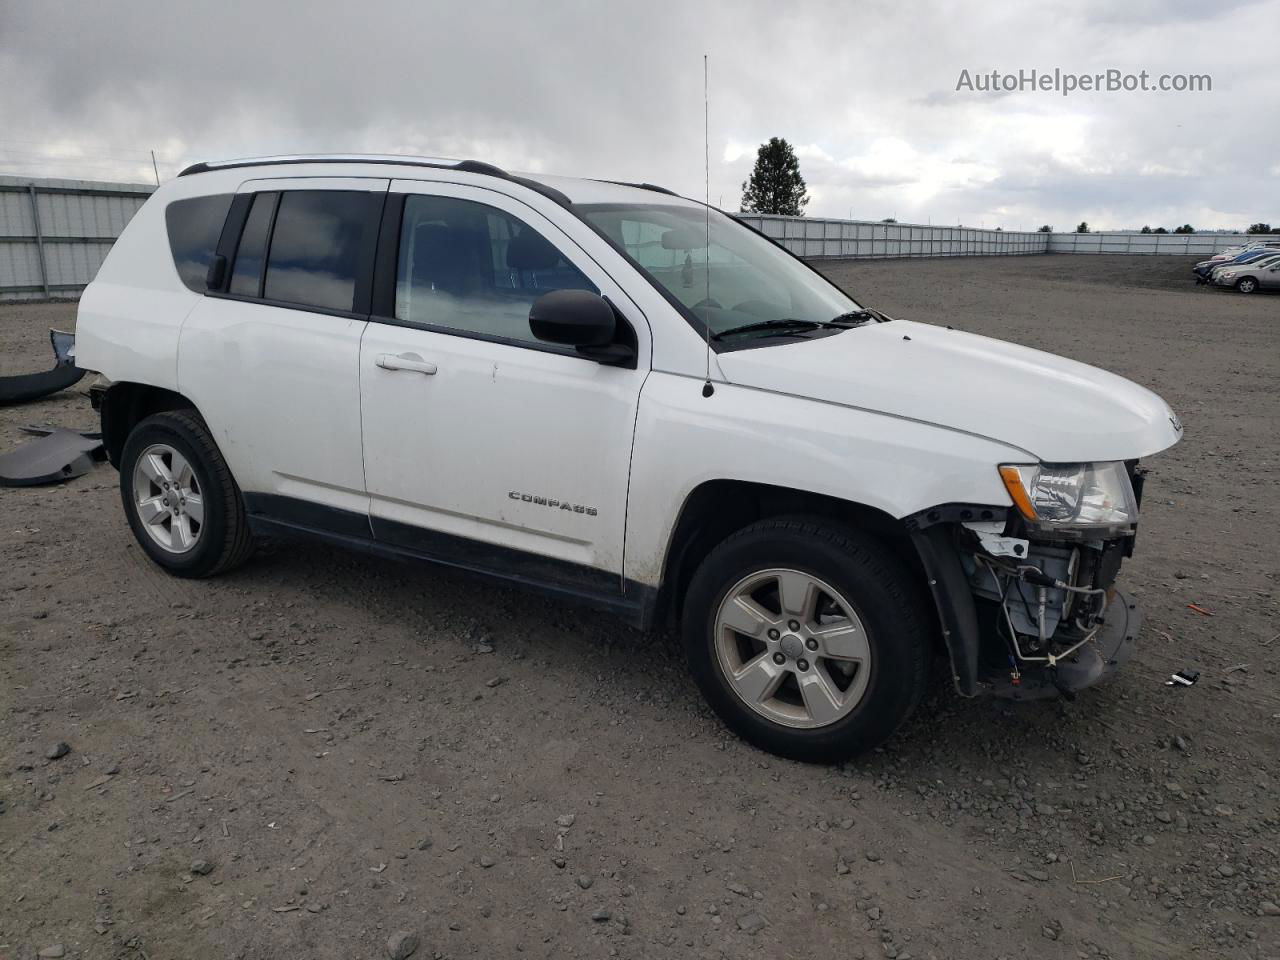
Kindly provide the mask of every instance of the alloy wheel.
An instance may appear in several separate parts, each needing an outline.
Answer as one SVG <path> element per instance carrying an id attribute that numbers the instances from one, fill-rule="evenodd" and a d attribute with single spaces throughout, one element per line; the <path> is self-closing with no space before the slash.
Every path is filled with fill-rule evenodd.
<path id="1" fill-rule="evenodd" d="M 185 554 L 197 546 L 204 526 L 204 503 L 200 484 L 188 460 L 172 446 L 161 442 L 147 447 L 137 459 L 133 472 L 134 505 L 143 528 L 154 542 L 165 551 L 176 554 Z"/>
<path id="2" fill-rule="evenodd" d="M 828 726 L 848 715 L 864 698 L 871 675 L 871 650 L 866 631 L 853 605 L 835 587 L 812 575 L 795 569 L 777 568 L 758 571 L 743 578 L 728 591 L 716 614 L 714 644 L 718 662 L 734 693 L 752 710 L 774 722 L 794 728 L 814 728 Z"/>

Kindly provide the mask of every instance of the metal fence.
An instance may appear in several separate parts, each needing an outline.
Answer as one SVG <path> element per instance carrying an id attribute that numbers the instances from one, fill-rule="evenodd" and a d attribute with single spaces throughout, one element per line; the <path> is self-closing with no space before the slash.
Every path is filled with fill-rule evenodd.
<path id="1" fill-rule="evenodd" d="M 76 298 L 97 271 L 111 245 L 155 187 L 151 186 L 76 180 L 0 177 L 0 300 Z"/>
<path id="2" fill-rule="evenodd" d="M 779 241 L 792 252 L 806 259 L 971 256 L 1042 254 L 1049 250 L 1049 234 L 973 228 L 767 215 L 743 214 L 740 219 L 769 236 Z"/>
<path id="3" fill-rule="evenodd" d="M 1218 233 L 1178 234 L 1145 234 L 1137 232 L 1106 232 L 1085 234 L 1067 233 L 1050 234 L 1048 252 L 1077 254 L 1192 255 L 1210 256 L 1232 246 L 1242 245 L 1262 238 L 1255 235 Z"/>
<path id="4" fill-rule="evenodd" d="M 76 297 L 95 274 L 115 238 L 155 188 L 151 185 L 109 183 L 90 181 L 0 177 L 0 301 Z M 1054 253 L 1209 255 L 1256 238 L 1242 234 L 1040 233 L 898 223 L 765 215 L 744 215 L 740 218 L 804 258 L 886 258 L 1011 255 Z"/>

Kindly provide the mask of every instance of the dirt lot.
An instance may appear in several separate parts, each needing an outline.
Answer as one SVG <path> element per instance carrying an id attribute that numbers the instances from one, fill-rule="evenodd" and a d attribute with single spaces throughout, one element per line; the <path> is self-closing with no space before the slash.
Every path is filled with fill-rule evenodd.
<path id="1" fill-rule="evenodd" d="M 1010 339 L 1102 365 L 1159 391 L 1184 417 L 1186 440 L 1151 463 L 1138 550 L 1122 574 L 1148 616 L 1138 655 L 1114 681 L 1071 702 L 1029 705 L 959 700 L 941 680 L 909 727 L 884 751 L 837 769 L 776 760 L 731 738 L 701 704 L 670 638 L 647 639 L 603 617 L 452 575 L 299 543 L 272 543 L 236 574 L 205 583 L 170 579 L 148 564 L 126 528 L 109 466 L 60 487 L 0 491 L 0 960 L 23 960 L 58 944 L 68 957 L 380 957 L 393 931 L 415 931 L 421 957 L 1125 958 L 1280 955 L 1280 628 L 1277 624 L 1280 299 L 1194 289 L 1182 259 L 1046 256 L 1026 258 L 828 263 L 824 268 L 864 302 L 890 313 Z M 0 373 L 44 367 L 48 326 L 72 324 L 72 305 L 0 308 Z M 0 410 L 0 450 L 23 440 L 17 425 L 43 421 L 90 429 L 95 418 L 81 394 Z M 1163 681 L 1180 667 L 1202 671 L 1195 687 L 1171 689 Z M 45 752 L 62 740 L 71 752 L 51 761 Z"/>

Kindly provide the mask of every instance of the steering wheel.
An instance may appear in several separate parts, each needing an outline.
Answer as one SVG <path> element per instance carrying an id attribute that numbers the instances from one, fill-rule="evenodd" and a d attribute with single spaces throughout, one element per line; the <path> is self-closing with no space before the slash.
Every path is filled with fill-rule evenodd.
<path id="1" fill-rule="evenodd" d="M 696 310 L 702 308 L 708 308 L 723 309 L 722 305 L 714 299 L 709 297 L 701 300 L 693 305 L 692 309 Z"/>

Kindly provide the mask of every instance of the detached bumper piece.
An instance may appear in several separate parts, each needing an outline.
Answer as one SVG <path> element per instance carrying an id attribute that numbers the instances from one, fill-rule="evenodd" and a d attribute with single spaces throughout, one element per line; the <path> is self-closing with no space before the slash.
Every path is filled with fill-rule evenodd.
<path id="1" fill-rule="evenodd" d="M 88 473 L 102 448 L 102 441 L 99 435 L 87 435 L 55 427 L 44 435 L 0 456 L 0 486 L 33 486 L 64 482 Z"/>
<path id="2" fill-rule="evenodd" d="M 74 357 L 75 334 L 50 329 L 50 339 L 55 358 L 55 366 L 47 372 L 0 377 L 0 405 L 6 405 L 27 402 L 58 392 L 75 384 L 84 376 L 85 371 L 75 366 Z"/>
<path id="3" fill-rule="evenodd" d="M 1103 680 L 1121 666 L 1132 656 L 1142 621 L 1142 614 L 1136 603 L 1117 590 L 1113 595 L 1103 615 L 1103 623 L 1094 637 L 1054 665 L 1025 668 L 1015 677 L 1007 667 L 983 679 L 994 695 L 1015 700 L 1034 700 L 1070 696 Z"/>

